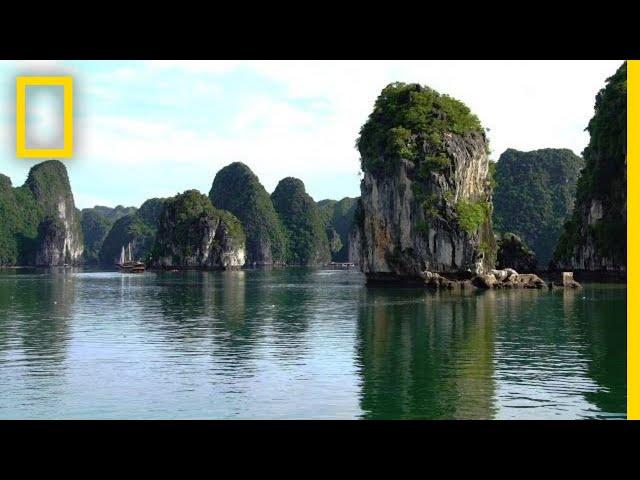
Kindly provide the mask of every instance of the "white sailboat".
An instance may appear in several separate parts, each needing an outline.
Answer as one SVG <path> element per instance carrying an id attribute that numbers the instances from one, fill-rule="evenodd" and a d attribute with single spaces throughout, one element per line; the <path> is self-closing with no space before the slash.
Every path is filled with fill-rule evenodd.
<path id="1" fill-rule="evenodd" d="M 120 262 L 118 266 L 122 271 L 126 272 L 139 273 L 144 272 L 145 268 L 145 263 L 138 261 L 134 261 L 133 258 L 131 248 L 131 243 L 129 243 L 126 250 L 124 246 L 123 246 L 121 251 Z"/>

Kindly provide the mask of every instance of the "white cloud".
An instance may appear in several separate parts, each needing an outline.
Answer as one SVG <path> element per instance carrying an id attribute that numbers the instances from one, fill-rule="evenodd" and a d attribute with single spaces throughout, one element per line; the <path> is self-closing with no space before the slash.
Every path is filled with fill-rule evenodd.
<path id="1" fill-rule="evenodd" d="M 242 65 L 242 61 L 232 60 L 199 60 L 195 61 L 175 60 L 153 60 L 146 63 L 151 70 L 157 71 L 169 69 L 175 69 L 191 73 L 199 73 L 218 74 L 227 73 Z"/>
<path id="2" fill-rule="evenodd" d="M 358 194 L 359 155 L 353 144 L 381 89 L 392 81 L 419 82 L 464 101 L 490 130 L 489 135 L 494 159 L 508 147 L 524 150 L 549 147 L 565 147 L 580 153 L 589 139 L 584 129 L 593 112 L 594 97 L 608 76 L 613 74 L 622 61 L 547 62 L 519 61 L 154 61 L 105 64 L 96 73 L 83 63 L 74 66 L 82 99 L 76 123 L 76 154 L 71 172 L 75 189 L 82 189 L 82 202 L 90 200 L 90 172 L 100 172 L 101 192 L 94 194 L 104 203 L 140 203 L 149 196 L 173 193 L 190 187 L 207 191 L 217 169 L 233 161 L 248 163 L 270 192 L 283 176 L 300 176 L 316 199 Z M 140 177 L 122 174 L 123 170 L 144 176 L 145 188 L 140 188 Z M 324 180 L 331 177 L 353 178 L 353 183 Z M 64 65 L 37 65 L 40 70 L 48 68 L 69 69 Z"/>

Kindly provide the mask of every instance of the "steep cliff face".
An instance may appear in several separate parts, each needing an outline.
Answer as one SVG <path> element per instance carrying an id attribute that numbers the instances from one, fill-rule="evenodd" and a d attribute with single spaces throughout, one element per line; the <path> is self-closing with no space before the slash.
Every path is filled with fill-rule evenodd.
<path id="1" fill-rule="evenodd" d="M 578 182 L 574 212 L 570 220 L 566 223 L 554 255 L 554 263 L 558 268 L 576 270 L 603 270 L 626 271 L 626 187 L 627 83 L 626 61 L 611 78 L 607 79 L 607 85 L 596 95 L 595 113 L 587 128 L 590 134 L 590 141 L 583 153 L 585 165 Z"/>
<path id="2" fill-rule="evenodd" d="M 408 280 L 424 278 L 424 272 L 465 272 L 482 273 L 494 268 L 496 245 L 491 222 L 491 187 L 488 178 L 488 151 L 486 138 L 479 121 L 462 103 L 420 85 L 395 83 L 386 87 L 378 98 L 373 112 L 363 127 L 358 142 L 364 176 L 361 185 L 361 198 L 355 214 L 355 227 L 350 237 L 350 256 L 372 280 Z"/>
<path id="3" fill-rule="evenodd" d="M 83 247 L 82 233 L 80 226 L 80 214 L 75 205 L 66 169 L 62 163 L 56 160 L 50 160 L 35 166 L 30 170 L 26 183 L 40 205 L 45 216 L 43 220 L 44 224 L 39 228 L 38 243 L 35 258 L 35 265 L 61 265 L 65 263 L 78 263 L 82 261 Z"/>
<path id="4" fill-rule="evenodd" d="M 82 259 L 83 247 L 82 234 L 79 222 L 79 213 L 75 206 L 66 169 L 60 161 L 52 160 L 33 166 L 23 187 L 13 188 L 5 176 L 0 183 L 0 264 L 15 264 L 47 266 L 80 263 Z"/>
<path id="5" fill-rule="evenodd" d="M 242 267 L 245 262 L 245 235 L 240 221 L 228 212 L 214 208 L 208 197 L 195 190 L 189 190 L 166 201 L 160 217 L 158 230 L 152 255 L 154 265 L 161 267 L 188 267 L 219 269 Z"/>
<path id="6" fill-rule="evenodd" d="M 160 215 L 163 209 L 165 200 L 160 198 L 153 198 L 144 202 L 138 210 L 115 221 L 101 245 L 99 256 L 100 263 L 107 265 L 114 265 L 119 261 L 123 245 L 126 249 L 131 244 L 132 257 L 136 260 L 149 261 L 158 228 Z"/>
<path id="7" fill-rule="evenodd" d="M 566 220 L 571 214 L 574 204 L 577 181 L 585 162 L 569 149 L 543 149 L 526 152 L 508 149 L 500 157 L 495 167 L 494 212 L 493 218 L 495 230 L 503 233 L 511 232 L 517 235 L 534 250 L 541 268 L 547 268 Z"/>
<path id="8" fill-rule="evenodd" d="M 338 201 L 332 200 L 323 200 L 317 203 L 320 213 L 330 244 L 332 261 L 343 262 L 349 261 L 349 235 L 353 227 L 354 216 L 357 206 L 358 198 L 346 197 Z"/>
<path id="9" fill-rule="evenodd" d="M 282 221 L 286 231 L 288 243 L 288 247 L 286 259 L 288 264 L 297 265 L 320 265 L 330 261 L 331 257 L 329 243 L 319 210 L 313 199 L 306 193 L 304 183 L 297 178 L 287 177 L 279 182 L 271 197 L 275 208 Z"/>
<path id="10" fill-rule="evenodd" d="M 215 176 L 209 195 L 211 201 L 215 207 L 229 211 L 241 221 L 247 237 L 247 264 L 256 265 L 284 264 L 286 251 L 286 240 L 283 225 L 275 210 L 269 195 L 255 174 L 244 163 L 236 162 L 221 169 Z"/>

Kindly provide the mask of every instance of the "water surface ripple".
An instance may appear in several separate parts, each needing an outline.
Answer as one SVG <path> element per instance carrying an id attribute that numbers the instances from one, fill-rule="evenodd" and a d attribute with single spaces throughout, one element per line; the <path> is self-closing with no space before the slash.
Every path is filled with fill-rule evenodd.
<path id="1" fill-rule="evenodd" d="M 555 292 L 531 290 L 493 291 L 463 295 L 396 288 L 366 288 L 362 274 L 354 271 L 293 268 L 220 272 L 150 272 L 140 275 L 78 269 L 26 269 L 0 270 L 0 418 L 260 418 L 372 418 L 476 419 L 493 418 L 624 418 L 626 414 L 626 286 L 589 284 L 579 291 Z"/>

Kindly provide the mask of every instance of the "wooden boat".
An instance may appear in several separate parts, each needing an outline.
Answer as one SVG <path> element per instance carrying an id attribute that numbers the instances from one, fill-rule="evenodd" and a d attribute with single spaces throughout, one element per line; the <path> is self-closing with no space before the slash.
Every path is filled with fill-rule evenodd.
<path id="1" fill-rule="evenodd" d="M 123 245 L 121 253 L 120 262 L 117 264 L 119 269 L 124 273 L 143 273 L 145 270 L 145 264 L 140 261 L 134 261 L 132 257 L 131 249 L 131 245 L 129 242 L 127 250 Z"/>

